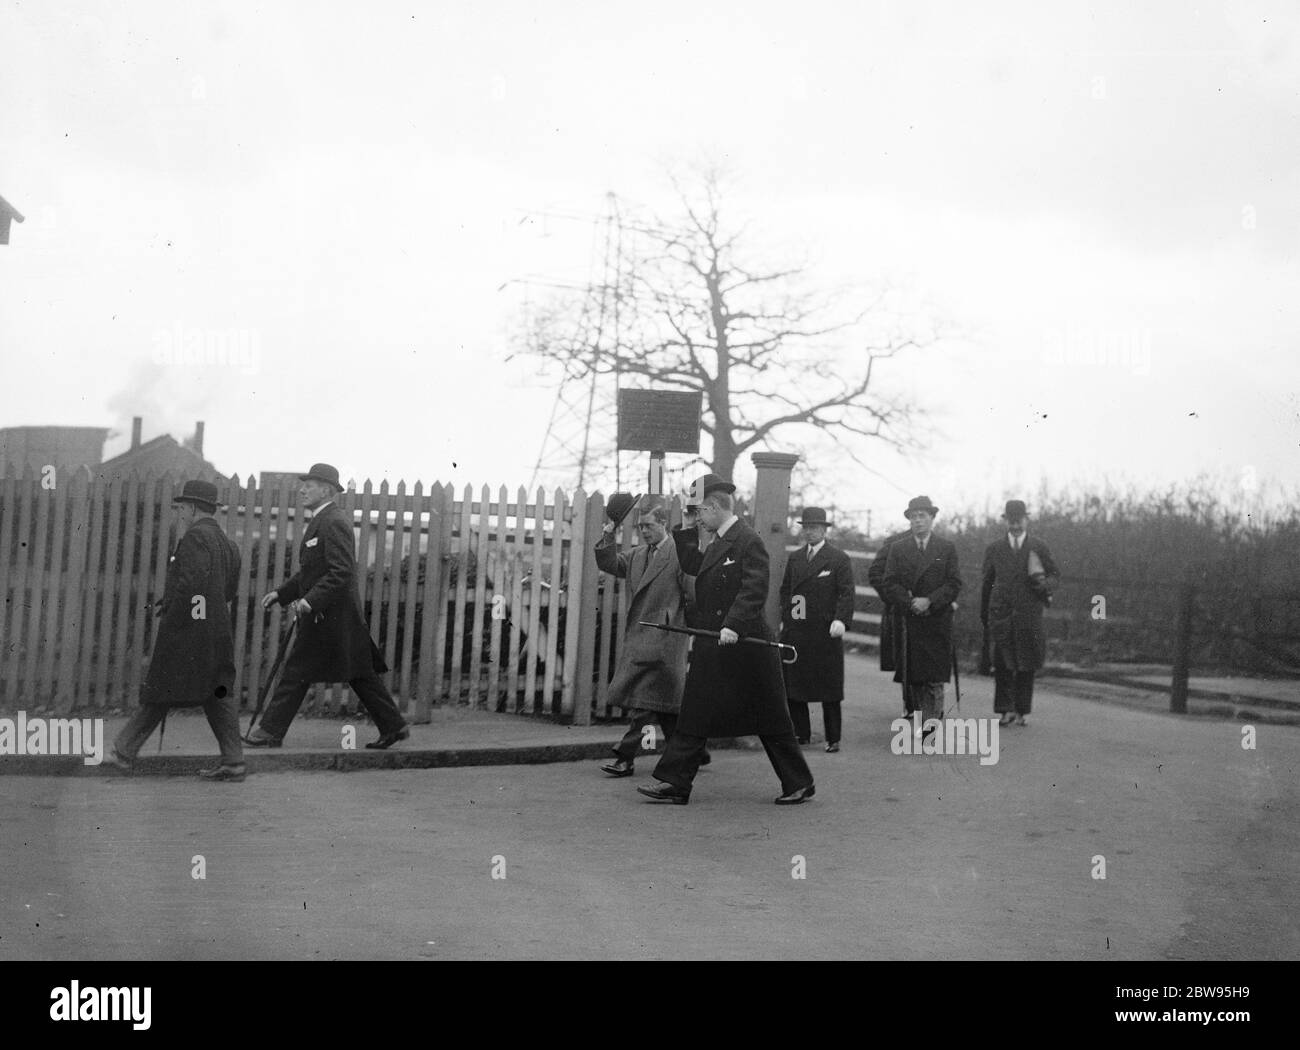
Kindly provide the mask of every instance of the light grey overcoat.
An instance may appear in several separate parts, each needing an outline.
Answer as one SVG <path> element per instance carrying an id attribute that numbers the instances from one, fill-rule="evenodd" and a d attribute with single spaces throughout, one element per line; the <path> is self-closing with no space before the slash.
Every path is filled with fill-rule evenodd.
<path id="1" fill-rule="evenodd" d="M 630 604 L 619 642 L 615 671 L 606 695 L 611 704 L 629 710 L 637 709 L 664 712 L 678 712 L 685 683 L 689 637 L 638 625 L 642 620 L 685 627 L 685 606 L 693 601 L 693 580 L 681 571 L 673 539 L 664 540 L 650 564 L 648 546 L 640 545 L 628 553 L 619 552 L 613 536 L 603 536 L 594 549 L 596 563 L 603 571 L 625 579 Z"/>

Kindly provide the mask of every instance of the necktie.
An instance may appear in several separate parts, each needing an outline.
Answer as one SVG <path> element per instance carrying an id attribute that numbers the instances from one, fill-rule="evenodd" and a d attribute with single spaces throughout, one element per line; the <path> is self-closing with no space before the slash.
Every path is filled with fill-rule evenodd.
<path id="1" fill-rule="evenodd" d="M 809 545 L 807 553 L 807 559 L 810 563 L 814 556 L 813 548 Z"/>

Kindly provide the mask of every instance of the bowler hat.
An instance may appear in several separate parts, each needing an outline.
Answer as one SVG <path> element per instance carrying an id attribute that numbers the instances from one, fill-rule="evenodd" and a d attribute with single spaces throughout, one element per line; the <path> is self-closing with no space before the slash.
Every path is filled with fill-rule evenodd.
<path id="1" fill-rule="evenodd" d="M 218 492 L 214 483 L 201 480 L 189 480 L 184 483 L 181 494 L 173 498 L 172 503 L 188 502 L 209 507 L 214 510 L 219 506 L 225 506 L 218 501 Z"/>
<path id="2" fill-rule="evenodd" d="M 632 494 L 624 492 L 617 492 L 612 494 L 605 509 L 606 517 L 616 525 L 624 519 L 638 501 Z"/>
<path id="3" fill-rule="evenodd" d="M 933 504 L 928 496 L 923 495 L 911 499 L 905 512 L 905 517 L 916 511 L 925 511 L 932 515 L 937 514 L 940 509 Z"/>
<path id="4" fill-rule="evenodd" d="M 703 502 L 712 492 L 721 491 L 730 494 L 735 492 L 737 486 L 721 478 L 718 474 L 709 473 L 693 481 L 690 487 L 690 493 L 687 500 L 687 505 L 697 505 Z"/>
<path id="5" fill-rule="evenodd" d="M 1005 511 L 1003 516 L 1008 520 L 1013 520 L 1027 516 L 1027 508 L 1025 502 L 1020 500 L 1008 500 L 1005 505 Z"/>
<path id="6" fill-rule="evenodd" d="M 828 526 L 831 524 L 824 509 L 819 507 L 808 507 L 803 510 L 801 517 L 797 520 L 800 525 L 821 525 Z"/>
<path id="7" fill-rule="evenodd" d="M 312 465 L 308 473 L 299 476 L 299 480 L 314 480 L 321 481 L 331 484 L 339 493 L 344 489 L 340 482 L 337 468 L 331 465 L 323 463 L 317 463 Z"/>

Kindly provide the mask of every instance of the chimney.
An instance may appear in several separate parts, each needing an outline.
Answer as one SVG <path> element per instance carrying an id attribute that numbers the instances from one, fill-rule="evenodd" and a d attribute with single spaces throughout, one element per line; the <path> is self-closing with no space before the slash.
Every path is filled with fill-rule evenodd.
<path id="1" fill-rule="evenodd" d="M 141 446 L 142 426 L 142 417 L 137 416 L 132 419 L 132 432 L 131 449 L 135 449 Z"/>
<path id="2" fill-rule="evenodd" d="M 197 421 L 194 434 L 193 443 L 193 449 L 201 458 L 203 455 L 204 427 L 204 421 Z"/>

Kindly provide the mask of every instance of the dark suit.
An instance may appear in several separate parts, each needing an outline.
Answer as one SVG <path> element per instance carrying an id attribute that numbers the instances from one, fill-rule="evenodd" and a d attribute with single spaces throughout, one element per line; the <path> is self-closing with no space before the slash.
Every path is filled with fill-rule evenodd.
<path id="1" fill-rule="evenodd" d="M 911 537 L 911 529 L 891 535 L 883 541 L 868 570 L 867 576 L 869 585 L 876 591 L 882 603 L 879 658 L 881 671 L 895 671 L 901 664 L 902 657 L 901 650 L 904 634 L 902 621 L 907 608 L 900 608 L 890 601 L 884 589 L 884 579 L 889 549 L 899 540 Z M 905 686 L 902 691 L 906 714 L 913 712 L 912 697 Z"/>
<path id="2" fill-rule="evenodd" d="M 844 656 L 842 639 L 830 636 L 830 624 L 837 619 L 848 629 L 853 623 L 855 585 L 850 559 L 843 551 L 824 541 L 815 556 L 810 559 L 807 545 L 788 557 L 780 593 L 782 616 L 781 640 L 795 646 L 798 656 L 796 663 L 783 666 L 788 704 L 797 739 L 808 741 L 811 733 L 808 703 L 822 703 L 827 743 L 839 742 L 841 725 L 840 708 L 844 692 Z"/>
<path id="3" fill-rule="evenodd" d="M 312 611 L 298 619 L 297 635 L 274 694 L 261 720 L 261 728 L 273 737 L 282 739 L 312 683 L 348 681 L 382 734 L 396 732 L 406 724 L 379 675 L 387 669 L 381 653 L 372 640 L 361 612 L 351 515 L 332 502 L 316 511 L 306 529 L 299 549 L 300 571 L 277 588 L 278 601 L 282 606 L 304 598 Z"/>
<path id="4" fill-rule="evenodd" d="M 220 746 L 224 765 L 242 764 L 235 682 L 233 627 L 230 606 L 236 595 L 241 561 L 239 551 L 212 517 L 199 517 L 184 534 L 167 566 L 163 596 L 158 605 L 159 623 L 148 673 L 141 691 L 140 706 L 114 743 L 115 749 L 124 758 L 131 761 L 170 707 L 202 706 Z"/>
<path id="5" fill-rule="evenodd" d="M 813 778 L 797 744 L 787 707 L 780 662 L 776 649 L 742 643 L 721 647 L 714 638 L 697 637 L 693 648 L 677 728 L 655 770 L 654 777 L 688 792 L 710 736 L 758 735 L 781 782 L 783 795 L 813 784 Z M 740 635 L 773 640 L 764 613 L 769 587 L 769 559 L 763 540 L 738 518 L 701 553 L 696 529 L 677 530 L 672 533 L 682 571 L 695 577 L 695 602 L 690 611 L 691 626 L 717 631 L 727 627 Z"/>
<path id="6" fill-rule="evenodd" d="M 916 706 L 922 709 L 925 718 L 940 718 L 943 712 L 943 684 L 951 678 L 952 658 L 952 604 L 962 587 L 955 544 L 931 533 L 923 553 L 914 537 L 899 540 L 890 547 L 883 584 L 890 603 L 908 610 L 905 620 L 906 636 L 905 668 L 901 666 L 895 671 L 895 681 L 904 683 L 904 672 Z M 927 597 L 930 601 L 928 612 L 918 615 L 909 611 L 913 597 Z"/>
<path id="7" fill-rule="evenodd" d="M 1059 573 L 1047 545 L 1040 539 L 1027 533 L 1022 538 L 1019 551 L 1013 550 L 1009 535 L 988 546 L 984 557 L 981 602 L 981 620 L 988 628 L 992 642 L 995 683 L 994 711 L 1000 714 L 1014 713 L 1025 715 L 1031 711 L 1035 672 L 1045 661 L 1045 635 L 1042 622 L 1044 610 L 1059 580 Z M 1031 579 L 1029 562 L 1031 551 L 1042 564 L 1042 579 Z"/>

